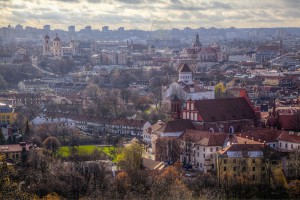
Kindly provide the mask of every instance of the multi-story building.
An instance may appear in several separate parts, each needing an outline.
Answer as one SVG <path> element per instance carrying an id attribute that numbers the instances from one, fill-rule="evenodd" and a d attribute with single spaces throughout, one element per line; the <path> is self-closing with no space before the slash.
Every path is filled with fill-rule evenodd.
<path id="1" fill-rule="evenodd" d="M 207 131 L 216 132 L 226 132 L 233 133 L 241 130 L 245 127 L 254 125 L 258 119 L 257 114 L 246 96 L 242 97 L 233 98 L 217 99 L 195 100 L 188 100 L 182 104 L 178 103 L 178 101 L 172 101 L 171 104 L 172 115 L 184 119 L 189 119 L 193 121 L 197 122 L 199 129 Z M 244 95 L 243 91 L 241 95 Z"/>
<path id="2" fill-rule="evenodd" d="M 186 130 L 179 138 L 181 150 L 181 154 L 180 159 L 182 163 L 186 166 L 190 166 L 194 169 L 198 171 L 207 172 L 211 172 L 216 170 L 216 166 L 215 155 L 219 150 L 225 146 L 228 138 L 228 134 L 224 133 L 214 133 L 206 131 L 192 130 Z"/>
<path id="3" fill-rule="evenodd" d="M 25 152 L 29 151 L 29 145 L 24 142 L 20 142 L 20 144 L 4 145 L 0 145 L 0 153 L 5 155 L 6 157 L 6 159 L 8 159 L 14 162 L 17 162 L 22 160 L 22 153 L 27 153 Z"/>
<path id="4" fill-rule="evenodd" d="M 10 124 L 14 123 L 14 119 L 15 113 L 13 108 L 12 107 L 12 106 L 5 104 L 0 103 L 0 124 Z"/>
<path id="5" fill-rule="evenodd" d="M 205 86 L 203 85 L 199 82 L 194 80 L 193 77 L 193 73 L 189 66 L 185 63 L 180 65 L 178 81 L 174 82 L 168 86 L 163 87 L 162 90 L 162 96 L 164 101 L 169 100 L 174 95 L 176 95 L 179 99 L 183 100 L 187 100 L 192 99 L 190 100 L 209 99 L 214 99 L 215 95 L 214 94 L 214 86 Z"/>
<path id="6" fill-rule="evenodd" d="M 283 172 L 281 163 L 281 159 L 277 152 L 273 149 L 263 144 L 234 144 L 222 149 L 217 152 L 217 169 L 218 179 L 220 183 L 225 183 L 229 184 L 242 182 L 247 183 L 257 184 L 264 183 L 271 183 L 283 186 L 286 182 Z"/>

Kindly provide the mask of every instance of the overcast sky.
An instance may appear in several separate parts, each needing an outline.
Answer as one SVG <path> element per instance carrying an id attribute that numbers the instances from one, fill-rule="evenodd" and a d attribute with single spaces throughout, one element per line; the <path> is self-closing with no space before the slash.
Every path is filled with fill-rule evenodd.
<path id="1" fill-rule="evenodd" d="M 211 27 L 224 28 L 233 26 L 238 28 L 271 27 L 300 27 L 300 0 L 0 0 L 0 26 L 6 26 L 10 24 L 14 26 L 19 23 L 23 25 L 35 26 L 40 28 L 45 24 L 51 24 L 51 29 L 56 28 L 66 29 L 70 25 L 76 25 L 76 30 L 90 24 L 94 29 L 98 29 L 105 25 L 109 26 L 113 29 L 123 26 L 127 29 L 135 28 L 150 30 L 156 27 L 179 28 L 189 27 L 196 28 L 203 27 L 207 28 Z M 153 23 L 156 19 L 157 23 Z"/>

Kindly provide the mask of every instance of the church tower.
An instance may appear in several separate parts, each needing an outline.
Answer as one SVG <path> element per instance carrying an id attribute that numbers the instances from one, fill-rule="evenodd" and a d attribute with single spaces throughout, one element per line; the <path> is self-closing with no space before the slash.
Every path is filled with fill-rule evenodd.
<path id="1" fill-rule="evenodd" d="M 63 56 L 63 52 L 62 50 L 60 38 L 57 36 L 57 33 L 56 36 L 53 41 L 53 53 L 54 57 L 59 57 L 59 58 Z"/>
<path id="2" fill-rule="evenodd" d="M 51 54 L 50 39 L 48 35 L 46 34 L 45 38 L 44 36 L 43 52 L 43 56 L 50 56 Z"/>
<path id="3" fill-rule="evenodd" d="M 181 100 L 176 96 L 178 95 L 172 95 L 170 101 L 171 99 L 171 117 L 174 119 L 180 119 L 181 117 Z"/>
<path id="4" fill-rule="evenodd" d="M 190 85 L 194 83 L 193 82 L 192 72 L 189 66 L 185 63 L 183 65 L 182 63 L 179 71 L 179 80 L 177 81 L 185 83 L 186 85 Z"/>
<path id="5" fill-rule="evenodd" d="M 197 50 L 197 52 L 201 50 L 202 46 L 203 46 L 199 39 L 199 35 L 197 32 L 196 37 L 196 39 L 192 46 L 193 47 L 196 52 Z"/>

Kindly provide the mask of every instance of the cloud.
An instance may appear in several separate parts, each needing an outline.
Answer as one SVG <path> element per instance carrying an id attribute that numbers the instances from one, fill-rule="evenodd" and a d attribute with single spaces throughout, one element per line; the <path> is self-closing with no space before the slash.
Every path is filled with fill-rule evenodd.
<path id="1" fill-rule="evenodd" d="M 117 27 L 122 26 L 129 28 L 137 26 L 151 27 L 152 22 L 157 18 L 161 17 L 167 19 L 171 22 L 173 27 L 177 27 L 182 28 L 188 26 L 197 28 L 201 26 L 208 27 L 227 27 L 234 26 L 241 27 L 266 26 L 264 27 L 273 26 L 277 22 L 276 26 L 300 26 L 300 12 L 298 11 L 300 0 L 276 0 L 276 4 L 273 0 L 169 0 L 0 0 L 0 8 L 2 12 L 0 15 L 0 25 L 5 26 L 8 24 L 24 23 L 24 25 L 33 24 L 40 26 L 53 23 L 53 27 L 57 24 L 66 27 L 71 24 L 76 24 L 97 26 L 108 25 Z"/>

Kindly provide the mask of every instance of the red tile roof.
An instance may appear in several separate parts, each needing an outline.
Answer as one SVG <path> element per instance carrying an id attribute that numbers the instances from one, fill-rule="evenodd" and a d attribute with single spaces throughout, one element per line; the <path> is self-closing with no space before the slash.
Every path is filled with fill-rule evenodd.
<path id="1" fill-rule="evenodd" d="M 232 120 L 251 119 L 255 119 L 255 114 L 254 112 L 246 100 L 242 96 L 237 98 L 213 99 L 201 100 L 196 100 L 195 102 L 195 106 L 201 116 L 203 120 L 203 121 L 208 122 L 223 121 Z"/>
<path id="2" fill-rule="evenodd" d="M 159 132 L 165 133 L 169 132 L 182 132 L 186 130 L 187 129 L 195 129 L 195 127 L 192 123 L 191 120 L 183 119 L 177 119 L 179 120 L 174 120 L 166 122 L 161 128 L 156 131 Z"/>
<path id="3" fill-rule="evenodd" d="M 244 132 L 237 133 L 237 136 L 244 138 L 252 139 L 259 142 L 264 142 L 268 143 L 272 142 L 276 142 L 278 137 L 284 132 L 282 130 L 268 129 L 262 129 L 260 130 L 256 130 L 252 131 Z"/>
<path id="4" fill-rule="evenodd" d="M 283 141 L 294 143 L 300 143 L 300 132 L 296 133 L 298 132 L 283 132 L 278 138 L 278 140 Z"/>
<path id="5" fill-rule="evenodd" d="M 223 146 L 227 138 L 227 134 L 225 133 L 214 133 L 206 131 L 194 130 L 192 130 L 188 129 L 178 138 L 182 140 L 190 139 L 197 144 L 204 146 Z"/>
<path id="6" fill-rule="evenodd" d="M 11 145 L 0 145 L 0 153 L 13 152 L 21 152 L 22 150 L 22 148 L 24 147 L 19 144 L 13 144 Z M 25 144 L 24 146 L 28 152 L 29 149 L 29 145 Z"/>

